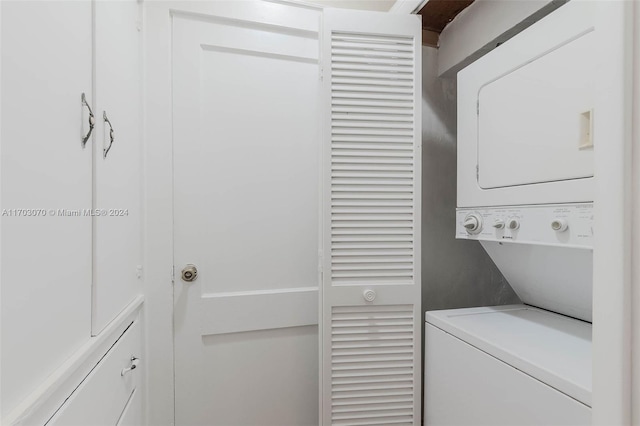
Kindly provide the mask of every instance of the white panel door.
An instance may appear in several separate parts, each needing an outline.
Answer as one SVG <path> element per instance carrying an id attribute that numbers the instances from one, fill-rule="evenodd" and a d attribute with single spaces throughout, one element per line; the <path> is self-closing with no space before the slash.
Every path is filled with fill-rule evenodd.
<path id="1" fill-rule="evenodd" d="M 219 2 L 209 5 L 210 15 L 174 11 L 172 19 L 173 51 L 174 250 L 175 422 L 179 425 L 287 425 L 298 426 L 316 424 L 318 408 L 318 352 L 317 319 L 319 188 L 318 100 L 319 86 L 317 24 L 320 18 L 314 9 L 261 2 Z M 190 282 L 181 279 L 181 271 L 188 263 L 197 266 L 197 279 Z M 305 29 L 296 26 L 309 21 L 314 24 Z M 216 7 L 225 12 L 225 17 L 215 15 Z M 248 20 L 249 12 L 261 21 Z"/>
<path id="2" fill-rule="evenodd" d="M 82 210 L 91 208 L 91 140 L 83 147 L 81 140 L 88 131 L 88 109 L 81 104 L 81 93 L 85 92 L 91 103 L 91 3 L 72 1 L 3 1 L 1 5 L 2 105 L 2 129 L 1 184 L 2 196 L 1 319 L 2 419 L 90 337 L 91 245 L 91 217 L 82 215 Z"/>
<path id="3" fill-rule="evenodd" d="M 421 72 L 421 23 L 417 16 L 327 10 L 324 16 L 322 63 L 324 81 L 323 104 L 326 109 L 324 128 L 324 190 L 322 316 L 322 403 L 321 416 L 323 425 L 419 425 L 421 416 L 420 368 L 421 360 L 420 256 Z"/>
<path id="4" fill-rule="evenodd" d="M 92 334 L 97 334 L 131 301 L 142 291 L 137 268 L 141 263 L 141 161 L 142 139 L 140 68 L 141 58 L 140 5 L 137 0 L 110 0 L 95 2 L 95 77 L 96 129 L 94 203 L 94 261 L 92 299 Z"/>

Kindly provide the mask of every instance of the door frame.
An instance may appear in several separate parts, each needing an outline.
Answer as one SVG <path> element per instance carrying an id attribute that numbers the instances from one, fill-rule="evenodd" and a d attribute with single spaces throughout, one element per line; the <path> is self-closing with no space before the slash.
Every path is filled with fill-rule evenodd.
<path id="1" fill-rule="evenodd" d="M 144 287 L 145 299 L 144 320 L 147 325 L 145 332 L 145 353 L 150 354 L 146 363 L 147 372 L 143 396 L 148 424 L 159 425 L 173 425 L 175 421 L 174 378 L 174 343 L 173 320 L 174 305 L 173 270 L 173 148 L 172 97 L 172 17 L 177 13 L 198 15 L 221 20 L 237 19 L 238 14 L 267 25 L 278 25 L 278 14 L 272 11 L 286 5 L 322 12 L 323 7 L 290 0 L 268 0 L 260 2 L 211 2 L 170 0 L 166 1 L 145 1 L 143 17 L 143 129 L 143 165 L 144 171 L 142 215 L 144 219 L 143 240 Z M 318 23 L 300 23 L 301 27 L 315 26 L 320 31 Z"/>

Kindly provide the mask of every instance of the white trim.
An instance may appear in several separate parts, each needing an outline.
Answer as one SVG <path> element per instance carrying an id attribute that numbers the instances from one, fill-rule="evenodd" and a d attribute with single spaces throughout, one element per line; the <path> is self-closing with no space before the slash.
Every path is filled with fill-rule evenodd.
<path id="1" fill-rule="evenodd" d="M 172 229 L 172 159 L 171 72 L 171 16 L 168 2 L 147 1 L 144 8 L 143 90 L 145 95 L 143 105 L 144 137 L 143 142 L 144 180 L 144 236 L 143 245 L 145 278 L 144 282 L 146 302 L 145 317 L 145 351 L 148 355 L 146 381 L 143 386 L 146 390 L 146 399 L 143 403 L 148 425 L 174 425 L 173 330 L 173 299 L 172 276 L 173 252 Z"/>
<path id="2" fill-rule="evenodd" d="M 23 401 L 3 420 L 3 424 L 12 425 L 44 424 L 65 401 L 82 380 L 99 361 L 135 317 L 142 306 L 144 299 L 140 294 L 110 323 L 96 336 L 92 337 Z"/>
<path id="3" fill-rule="evenodd" d="M 430 0 L 397 0 L 392 6 L 389 11 L 389 13 L 400 14 L 409 14 L 416 13 Z"/>
<path id="4" fill-rule="evenodd" d="M 608 52 L 602 56 L 594 57 L 594 65 L 599 71 L 599 82 L 596 92 L 596 117 L 594 127 L 594 139 L 600 142 L 595 145 L 595 163 L 594 244 L 593 321 L 593 424 L 628 425 L 631 420 L 631 320 L 630 284 L 631 268 L 631 191 L 631 81 L 631 58 L 632 2 L 596 2 L 596 28 L 607 29 L 600 32 L 594 52 Z"/>
<path id="5" fill-rule="evenodd" d="M 635 0 L 634 5 L 634 20 L 635 24 L 634 31 L 634 52 L 633 73 L 634 77 L 633 88 L 633 115 L 634 119 L 633 125 L 632 160 L 632 204 L 631 208 L 632 220 L 632 238 L 631 259 L 640 259 L 640 0 Z M 632 357 L 632 378 L 631 403 L 632 411 L 631 424 L 640 425 L 640 262 L 636 261 L 632 265 L 632 287 L 631 291 L 632 299 L 632 347 L 631 351 Z"/>
<path id="6" fill-rule="evenodd" d="M 318 324 L 318 287 L 302 287 L 294 288 L 203 294 L 201 301 L 202 316 L 200 323 L 200 328 L 202 335 L 211 335 L 220 334 L 305 326 Z M 252 312 L 250 317 L 245 312 Z"/>
<path id="7" fill-rule="evenodd" d="M 289 6 L 304 8 L 319 11 L 321 12 L 325 7 L 325 6 L 315 3 L 312 1 L 308 2 L 304 0 L 261 0 L 267 2 L 281 4 Z"/>

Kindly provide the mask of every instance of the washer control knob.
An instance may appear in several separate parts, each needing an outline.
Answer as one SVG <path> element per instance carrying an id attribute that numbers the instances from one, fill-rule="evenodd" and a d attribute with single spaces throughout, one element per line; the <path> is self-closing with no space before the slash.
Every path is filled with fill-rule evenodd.
<path id="1" fill-rule="evenodd" d="M 518 219 L 510 219 L 508 223 L 508 228 L 511 230 L 517 230 L 520 226 Z"/>
<path id="2" fill-rule="evenodd" d="M 463 225 L 469 234 L 475 234 L 479 233 L 482 229 L 482 220 L 480 216 L 476 214 L 469 214 L 465 217 Z"/>
<path id="3" fill-rule="evenodd" d="M 551 223 L 551 227 L 554 231 L 559 232 L 563 232 L 567 230 L 569 225 L 568 226 L 568 222 L 564 219 L 560 219 L 556 218 Z"/>
<path id="4" fill-rule="evenodd" d="M 377 295 L 375 291 L 370 289 L 368 289 L 363 292 L 363 296 L 366 302 L 373 302 L 376 298 Z"/>
<path id="5" fill-rule="evenodd" d="M 493 225 L 494 228 L 499 229 L 503 229 L 505 226 L 505 224 L 503 220 L 496 220 Z"/>

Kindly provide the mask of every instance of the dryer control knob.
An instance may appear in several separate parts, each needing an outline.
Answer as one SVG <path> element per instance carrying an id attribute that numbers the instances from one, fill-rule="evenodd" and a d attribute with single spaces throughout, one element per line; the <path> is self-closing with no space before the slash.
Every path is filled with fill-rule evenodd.
<path id="1" fill-rule="evenodd" d="M 480 216 L 476 214 L 470 214 L 465 217 L 463 225 L 469 234 L 475 234 L 479 233 L 482 229 L 482 220 Z"/>
<path id="2" fill-rule="evenodd" d="M 493 225 L 494 228 L 499 229 L 503 229 L 505 226 L 505 224 L 503 220 L 496 220 Z"/>
<path id="3" fill-rule="evenodd" d="M 520 226 L 520 224 L 518 220 L 516 219 L 511 219 L 508 223 L 508 228 L 511 230 L 517 230 Z"/>
<path id="4" fill-rule="evenodd" d="M 568 222 L 564 219 L 559 219 L 557 218 L 553 220 L 551 224 L 551 228 L 555 231 L 559 232 L 563 232 L 567 230 L 569 225 L 568 226 Z"/>

